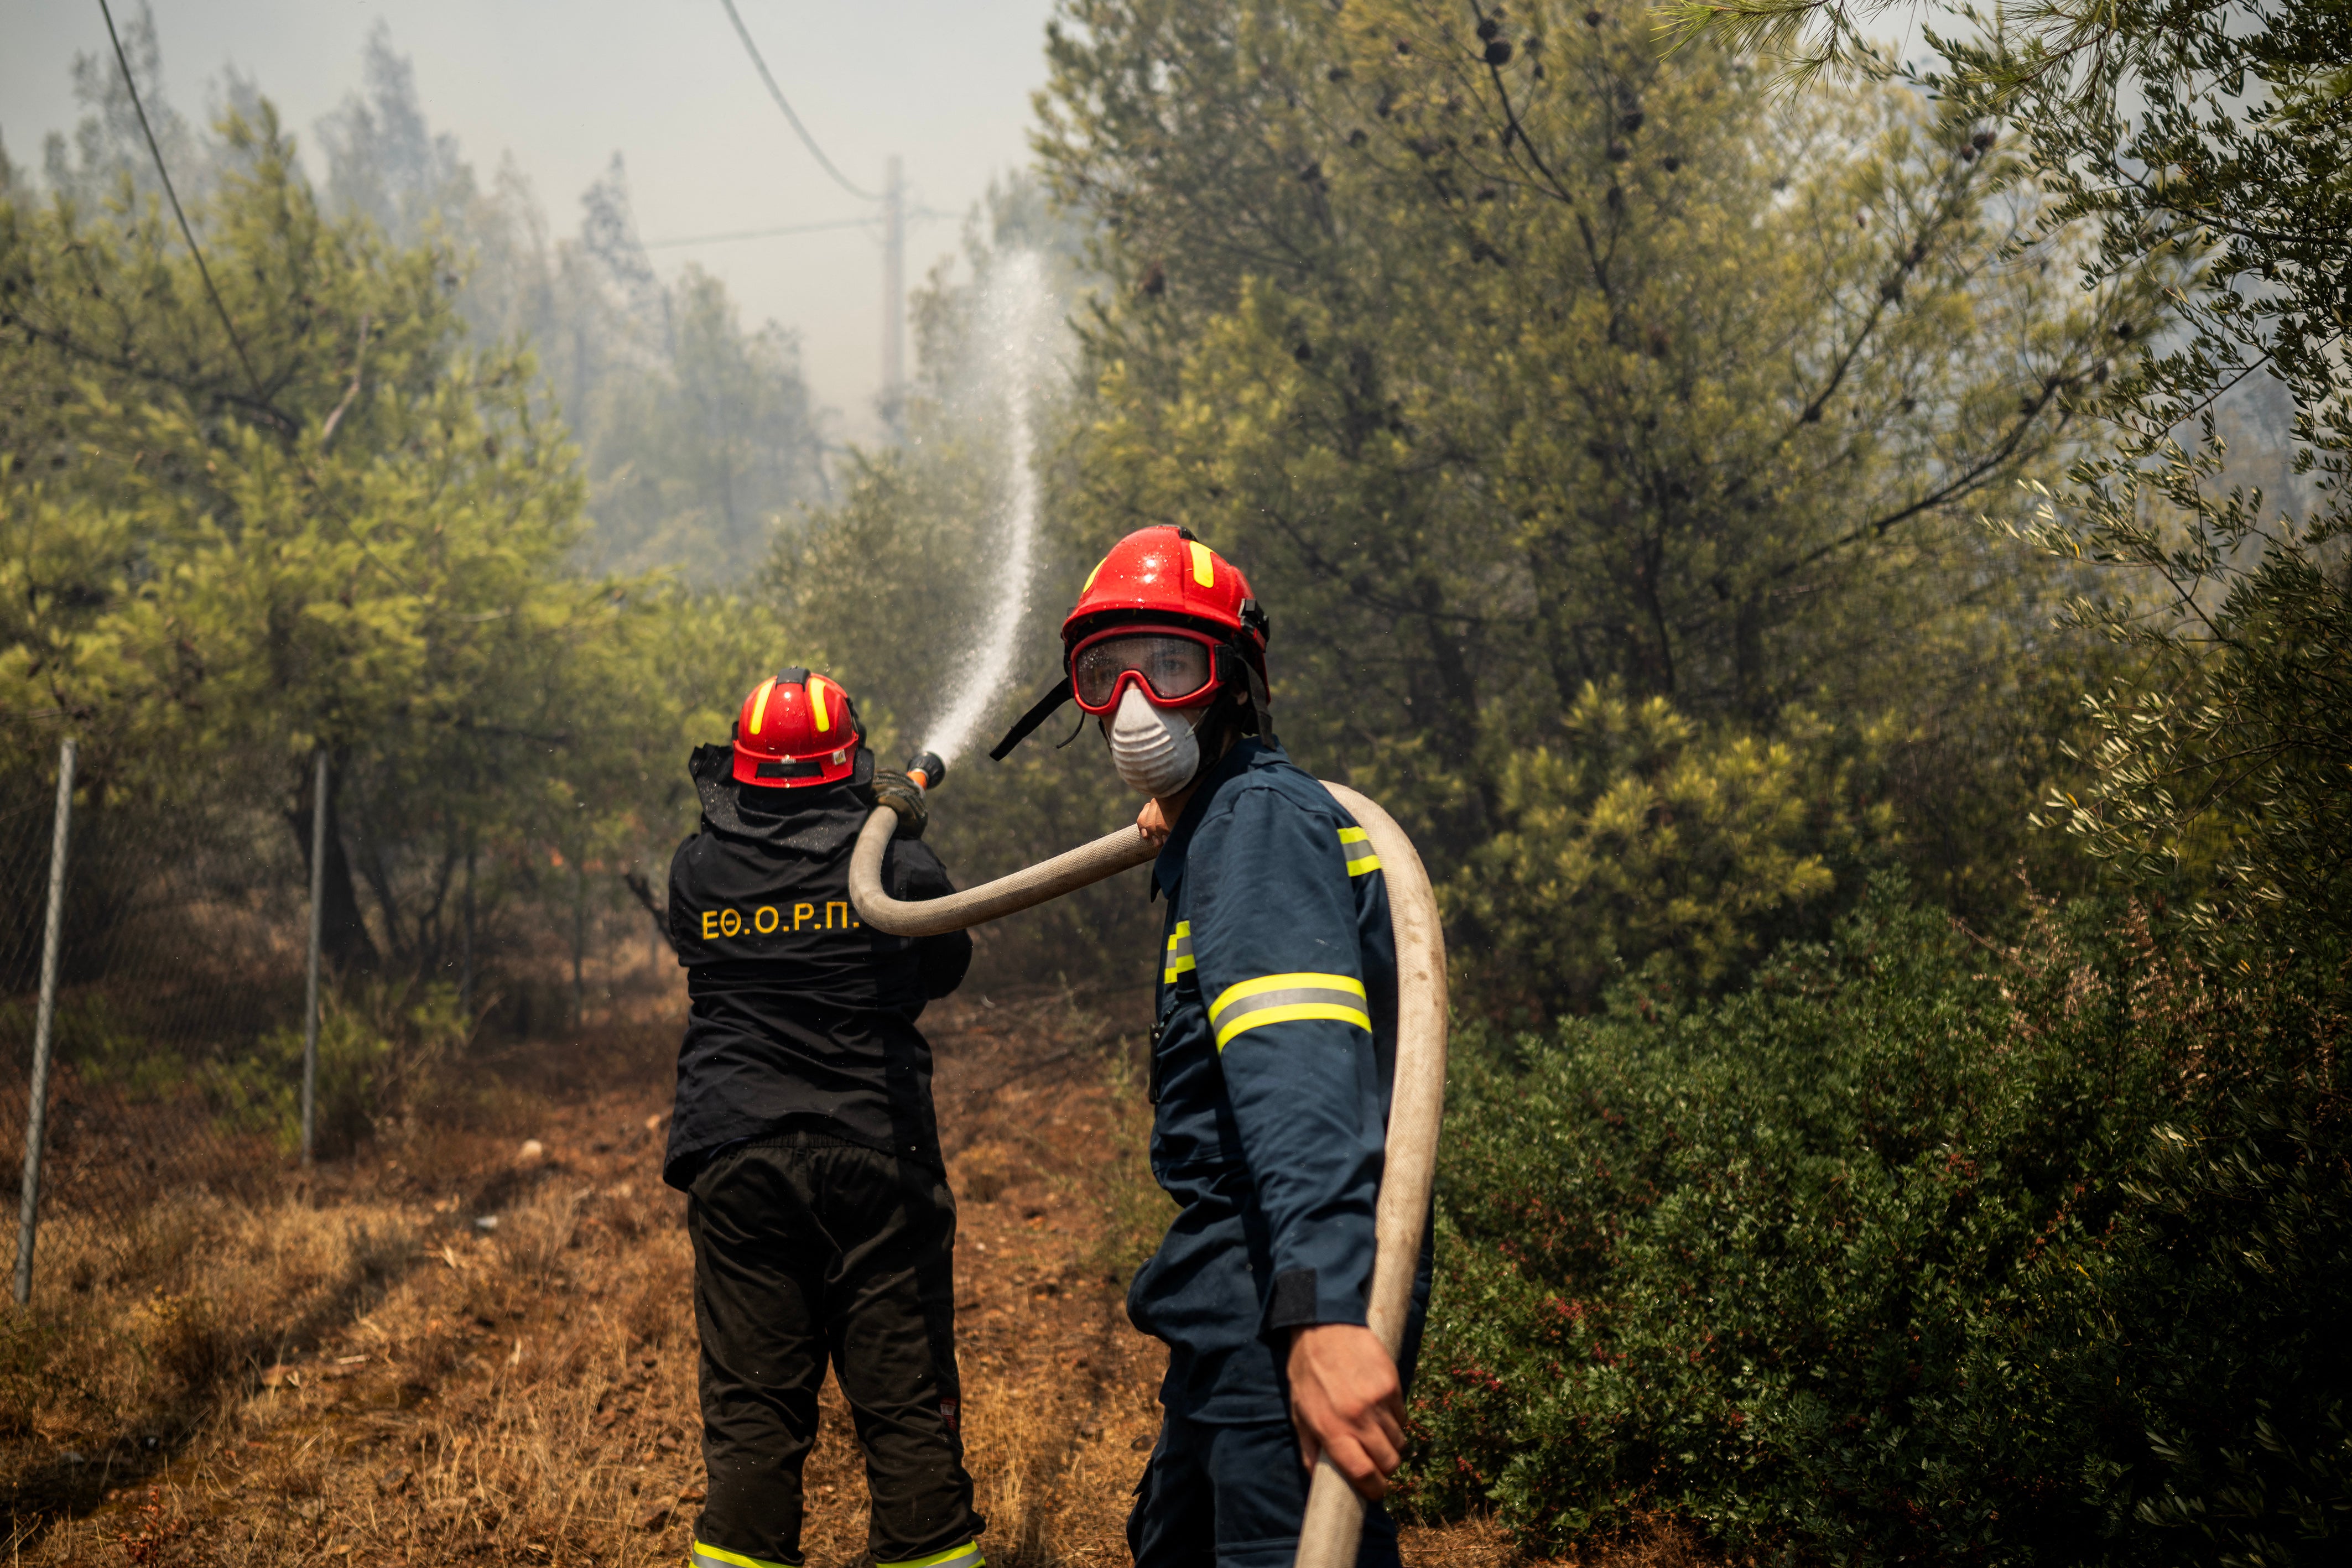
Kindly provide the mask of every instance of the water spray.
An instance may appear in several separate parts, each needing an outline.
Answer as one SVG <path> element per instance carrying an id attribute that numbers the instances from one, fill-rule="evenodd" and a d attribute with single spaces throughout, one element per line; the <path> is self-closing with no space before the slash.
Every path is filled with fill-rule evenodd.
<path id="1" fill-rule="evenodd" d="M 1051 307 L 1040 258 L 1031 251 L 1005 256 L 988 283 L 983 315 L 988 386 L 1003 397 L 1008 467 L 1005 502 L 993 549 L 1001 568 L 989 615 L 947 709 L 931 726 L 928 747 L 946 763 L 960 756 L 1011 675 L 1019 632 L 1026 616 L 1040 499 L 1034 463 L 1034 399 L 1053 366 Z"/>
<path id="2" fill-rule="evenodd" d="M 1445 1075 L 1447 1010 L 1444 950 L 1432 884 L 1412 842 L 1382 808 L 1351 789 L 1326 781 L 1324 787 L 1365 831 L 1386 879 L 1397 964 L 1398 1019 L 1395 1062 L 1382 1174 L 1375 1211 L 1375 1260 L 1367 1301 L 1369 1325 L 1393 1359 L 1400 1357 L 1433 1182 Z M 961 751 L 1011 670 L 1014 643 L 1025 612 L 1038 497 L 1032 464 L 1031 399 L 1044 371 L 1042 271 L 1034 254 L 1010 257 L 988 296 L 992 363 L 1007 395 L 1012 464 L 999 596 L 977 653 L 927 748 L 908 760 L 903 771 L 926 793 L 944 783 L 949 761 Z M 878 808 L 861 828 L 849 867 L 849 895 L 865 925 L 915 938 L 961 930 L 1039 904 L 1153 860 L 1160 847 L 1132 825 L 981 886 L 936 899 L 908 901 L 889 897 L 880 883 L 884 857 L 899 822 L 895 811 Z M 1357 1557 L 1363 1519 L 1361 1503 L 1327 1454 L 1316 1464 L 1294 1568 L 1350 1568 Z"/>

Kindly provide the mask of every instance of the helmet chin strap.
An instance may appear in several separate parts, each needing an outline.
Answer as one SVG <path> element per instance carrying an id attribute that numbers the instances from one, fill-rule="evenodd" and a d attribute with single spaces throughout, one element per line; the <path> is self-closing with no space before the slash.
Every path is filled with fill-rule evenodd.
<path id="1" fill-rule="evenodd" d="M 1234 643 L 1220 645 L 1218 652 L 1220 669 L 1220 696 L 1226 687 L 1234 684 L 1236 665 L 1248 696 L 1258 737 L 1269 747 L 1278 747 L 1271 716 L 1271 702 L 1266 685 L 1256 665 Z"/>
<path id="2" fill-rule="evenodd" d="M 1271 714 L 1270 695 L 1263 678 L 1247 659 L 1243 661 L 1251 704 L 1259 738 L 1268 747 L 1278 747 L 1280 743 L 1275 734 Z"/>
<path id="3" fill-rule="evenodd" d="M 1016 747 L 1064 705 L 1072 701 L 1074 695 L 1070 678 L 1066 672 L 1012 727 L 989 754 L 992 760 L 1001 762 Z"/>

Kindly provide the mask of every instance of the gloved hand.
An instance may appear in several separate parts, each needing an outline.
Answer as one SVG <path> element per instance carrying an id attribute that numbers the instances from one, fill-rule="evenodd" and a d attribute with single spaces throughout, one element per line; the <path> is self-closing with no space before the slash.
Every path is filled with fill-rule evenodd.
<path id="1" fill-rule="evenodd" d="M 919 839 L 928 825 L 928 811 L 925 792 L 903 772 L 877 768 L 870 786 L 877 805 L 894 810 L 900 820 L 895 836 Z"/>

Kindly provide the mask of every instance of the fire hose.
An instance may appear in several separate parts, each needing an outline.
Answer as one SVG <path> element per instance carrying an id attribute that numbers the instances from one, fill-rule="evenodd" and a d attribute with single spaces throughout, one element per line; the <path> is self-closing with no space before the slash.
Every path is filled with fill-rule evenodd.
<path id="1" fill-rule="evenodd" d="M 1327 781 L 1323 786 L 1365 831 L 1386 879 L 1397 963 L 1398 1019 L 1394 1072 L 1375 1224 L 1376 1255 L 1367 1305 L 1370 1326 L 1393 1360 L 1401 1352 L 1431 1197 L 1442 1115 L 1447 1041 L 1447 1003 L 1444 945 L 1431 882 L 1409 837 L 1380 806 L 1351 789 Z M 861 921 L 887 933 L 911 937 L 946 934 L 1029 908 L 1157 858 L 1158 847 L 1137 827 L 1129 827 L 976 888 L 934 899 L 904 902 L 887 895 L 880 882 L 883 859 L 898 823 L 894 811 L 878 808 L 862 827 L 851 861 L 848 892 Z M 1357 1557 L 1363 1509 L 1328 1454 L 1318 1459 L 1294 1568 L 1349 1568 Z M 927 791 L 944 778 L 945 765 L 927 752 L 908 764 L 908 775 Z"/>

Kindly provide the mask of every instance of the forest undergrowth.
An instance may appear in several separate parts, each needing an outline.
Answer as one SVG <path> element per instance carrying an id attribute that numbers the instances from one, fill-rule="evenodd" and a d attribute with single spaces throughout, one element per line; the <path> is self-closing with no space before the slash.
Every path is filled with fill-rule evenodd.
<path id="1" fill-rule="evenodd" d="M 268 1206 L 184 1194 L 161 1200 L 130 1237 L 106 1237 L 68 1219 L 45 1229 L 37 1301 L 0 1364 L 0 1469 L 11 1563 L 268 1565 L 326 1562 L 641 1564 L 679 1558 L 701 1496 L 688 1251 L 680 1197 L 657 1175 L 675 1019 L 659 1010 L 510 1054 L 459 1126 L 423 1125 L 320 1170 L 310 1192 Z M 1132 998 L 959 999 L 933 1014 L 940 1120 L 961 1209 L 958 1306 L 968 1437 L 990 1560 L 1003 1567 L 1124 1563 L 1123 1518 L 1156 1429 L 1161 1350 L 1126 1323 L 1122 1291 L 1166 1212 L 1143 1163 L 1148 1120 L 1118 1021 L 1140 1015 Z M 865 1562 L 865 1486 L 838 1387 L 827 1383 L 824 1431 L 808 1468 L 807 1563 L 819 1568 Z M 1505 1531 L 1478 1520 L 1407 1531 L 1408 1563 L 1497 1568 L 1521 1559 Z M 1641 1531 L 1587 1563 L 1670 1568 L 1708 1561 L 1673 1531 Z"/>

